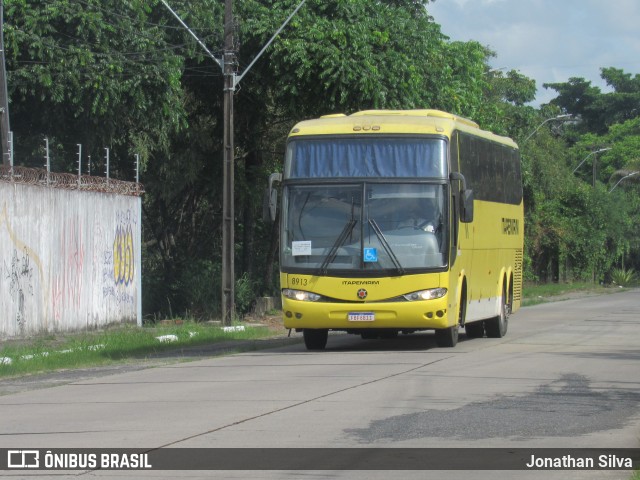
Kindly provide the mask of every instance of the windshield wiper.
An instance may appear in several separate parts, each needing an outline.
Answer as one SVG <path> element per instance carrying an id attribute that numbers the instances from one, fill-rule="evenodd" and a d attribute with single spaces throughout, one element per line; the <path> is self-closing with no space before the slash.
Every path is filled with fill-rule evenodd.
<path id="1" fill-rule="evenodd" d="M 397 258 L 387 240 L 382 231 L 378 225 L 373 219 L 369 219 L 368 222 L 372 227 L 380 242 L 394 264 L 399 274 L 404 275 L 405 271 L 401 264 Z"/>
<path id="2" fill-rule="evenodd" d="M 321 272 L 326 275 L 328 270 L 328 265 L 333 262 L 337 254 L 338 250 L 345 242 L 347 238 L 351 233 L 357 222 L 354 218 L 351 218 L 347 224 L 344 227 L 338 238 L 336 240 L 320 267 Z"/>

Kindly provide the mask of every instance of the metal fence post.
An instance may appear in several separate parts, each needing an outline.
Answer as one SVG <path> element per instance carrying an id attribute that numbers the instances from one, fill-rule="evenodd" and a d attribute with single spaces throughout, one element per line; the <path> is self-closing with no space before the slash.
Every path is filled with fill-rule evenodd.
<path id="1" fill-rule="evenodd" d="M 77 144 L 78 148 L 78 186 L 80 189 L 81 185 L 81 160 L 82 150 L 82 146 L 81 144 Z"/>

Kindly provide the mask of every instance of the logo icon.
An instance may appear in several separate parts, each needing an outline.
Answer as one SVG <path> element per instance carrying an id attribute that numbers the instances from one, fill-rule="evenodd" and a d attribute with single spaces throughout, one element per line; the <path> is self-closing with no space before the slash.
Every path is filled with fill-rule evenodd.
<path id="1" fill-rule="evenodd" d="M 362 300 L 366 298 L 368 294 L 367 290 L 365 289 L 359 289 L 357 292 L 357 297 Z"/>
<path id="2" fill-rule="evenodd" d="M 39 468 L 39 457 L 40 453 L 39 450 L 8 450 L 7 467 L 10 468 L 22 469 L 29 468 Z"/>
<path id="3" fill-rule="evenodd" d="M 378 260 L 377 249 L 375 248 L 369 247 L 365 247 L 363 253 L 363 258 L 364 262 L 377 262 Z"/>

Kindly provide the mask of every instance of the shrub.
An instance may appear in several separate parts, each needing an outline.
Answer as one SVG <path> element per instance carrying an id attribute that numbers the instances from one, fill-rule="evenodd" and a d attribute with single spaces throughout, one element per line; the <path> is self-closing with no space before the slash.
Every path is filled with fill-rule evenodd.
<path id="1" fill-rule="evenodd" d="M 623 287 L 631 285 L 637 281 L 637 276 L 636 272 L 632 269 L 616 268 L 611 273 L 612 283 Z"/>

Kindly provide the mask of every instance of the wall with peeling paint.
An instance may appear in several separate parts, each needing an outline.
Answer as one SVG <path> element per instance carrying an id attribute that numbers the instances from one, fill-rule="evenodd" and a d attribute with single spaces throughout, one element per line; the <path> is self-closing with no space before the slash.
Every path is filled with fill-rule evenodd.
<path id="1" fill-rule="evenodd" d="M 115 323 L 131 322 L 141 324 L 141 197 L 106 193 L 59 189 L 5 182 L 0 182 L 0 338 L 27 336 L 44 332 L 83 331 Z"/>

